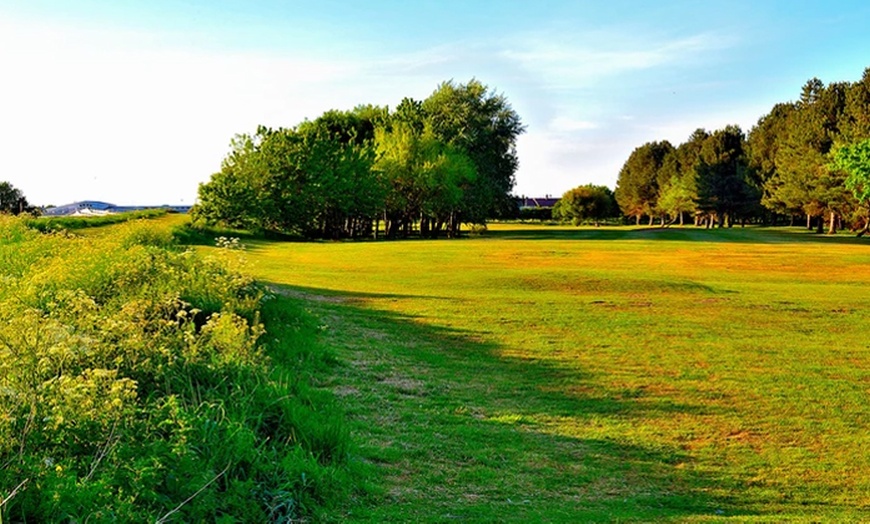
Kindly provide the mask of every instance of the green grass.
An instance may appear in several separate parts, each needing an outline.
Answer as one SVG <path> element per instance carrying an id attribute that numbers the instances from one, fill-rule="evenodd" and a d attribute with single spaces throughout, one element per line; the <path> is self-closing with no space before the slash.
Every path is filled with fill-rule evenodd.
<path id="1" fill-rule="evenodd" d="M 243 262 L 235 250 L 221 249 L 203 256 L 177 246 L 169 229 L 177 217 L 112 225 L 87 234 L 38 233 L 17 218 L 0 216 L 0 522 L 297 522 L 330 520 L 336 506 L 362 489 L 365 466 L 356 456 L 341 409 L 332 394 L 315 385 L 334 365 L 335 357 L 316 340 L 320 325 L 294 301 L 268 293 L 239 270 Z"/>
<path id="2" fill-rule="evenodd" d="M 516 224 L 492 226 L 483 237 L 450 241 L 327 243 L 279 243 L 251 240 L 245 255 L 255 277 L 276 286 L 318 318 L 321 341 L 332 347 L 339 367 L 318 379 L 320 387 L 341 397 L 360 460 L 372 464 L 376 489 L 363 499 L 348 499 L 337 519 L 362 522 L 524 522 L 659 521 L 844 522 L 870 519 L 870 403 L 870 346 L 867 335 L 870 324 L 870 243 L 846 237 L 820 237 L 797 230 L 736 229 L 730 230 L 541 227 Z"/>

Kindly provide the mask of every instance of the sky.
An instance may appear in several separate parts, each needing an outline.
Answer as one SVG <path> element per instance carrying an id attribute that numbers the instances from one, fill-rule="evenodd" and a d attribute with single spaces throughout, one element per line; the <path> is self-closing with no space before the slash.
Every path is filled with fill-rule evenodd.
<path id="1" fill-rule="evenodd" d="M 697 128 L 716 129 L 735 123 L 747 131 L 777 103 L 798 99 L 802 85 L 815 76 L 826 82 L 857 81 L 870 63 L 870 1 L 731 0 L 727 1 L 523 0 L 285 0 L 0 0 L 0 180 L 12 183 L 35 205 L 61 204 L 88 199 L 123 205 L 193 204 L 200 184 L 219 169 L 234 134 L 254 132 L 258 125 L 288 128 L 331 109 L 351 109 L 360 103 L 394 107 L 405 97 L 425 99 L 444 81 L 466 82 L 474 77 L 507 98 L 527 128 L 516 144 L 520 162 L 514 194 L 530 196 L 558 195 L 578 185 L 591 183 L 615 187 L 619 170 L 633 149 L 648 141 L 667 140 L 678 146 Z"/>

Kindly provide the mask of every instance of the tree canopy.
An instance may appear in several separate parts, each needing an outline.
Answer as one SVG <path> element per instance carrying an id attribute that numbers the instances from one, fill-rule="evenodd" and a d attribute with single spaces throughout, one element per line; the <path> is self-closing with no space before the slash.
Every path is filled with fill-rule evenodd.
<path id="1" fill-rule="evenodd" d="M 586 184 L 572 189 L 563 194 L 561 198 L 554 206 L 552 212 L 553 218 L 559 220 L 579 225 L 588 220 L 593 222 L 597 226 L 603 220 L 617 215 L 618 209 L 613 193 L 608 187 L 590 184 Z"/>
<path id="2" fill-rule="evenodd" d="M 274 130 L 261 127 L 255 135 L 237 135 L 218 173 L 201 186 L 194 216 L 198 220 L 238 227 L 278 231 L 320 238 L 365 237 L 378 230 L 382 220 L 387 236 L 407 236 L 415 226 L 423 236 L 456 235 L 462 223 L 481 223 L 509 202 L 518 163 L 515 144 L 524 127 L 506 98 L 474 79 L 465 84 L 444 82 L 423 102 L 405 98 L 393 111 L 377 106 L 360 106 L 350 111 L 329 111 L 314 120 L 303 122 L 294 127 Z"/>
<path id="3" fill-rule="evenodd" d="M 843 225 L 868 224 L 868 211 L 864 201 L 866 182 L 859 174 L 862 142 L 870 138 L 870 71 L 868 67 L 859 82 L 838 82 L 826 84 L 816 77 L 807 81 L 796 101 L 776 104 L 746 135 L 736 126 L 728 126 L 710 133 L 701 129 L 694 132 L 686 142 L 674 148 L 663 142 L 649 142 L 632 151 L 619 174 L 616 197 L 623 214 L 640 222 L 642 217 L 681 220 L 686 215 L 694 216 L 696 223 L 730 225 L 735 221 L 775 222 L 782 217 L 792 221 L 801 214 L 821 233 L 826 222 L 831 233 Z"/>
<path id="4" fill-rule="evenodd" d="M 8 182 L 0 182 L 0 213 L 18 214 L 29 209 L 29 205 L 25 197 L 21 191 Z"/>

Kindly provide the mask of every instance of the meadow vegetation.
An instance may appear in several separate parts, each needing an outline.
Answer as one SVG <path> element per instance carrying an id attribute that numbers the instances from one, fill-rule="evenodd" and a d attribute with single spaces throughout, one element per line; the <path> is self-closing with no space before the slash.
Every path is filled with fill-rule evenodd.
<path id="1" fill-rule="evenodd" d="M 17 218 L 0 219 L 0 522 L 36 521 L 393 522 L 653 522 L 850 522 L 864 520 L 870 507 L 867 445 L 870 282 L 865 276 L 870 248 L 861 238 L 813 235 L 802 229 L 589 228 L 496 224 L 462 241 L 289 242 L 190 228 L 179 215 L 96 228 L 86 238 L 69 232 L 39 233 Z M 198 246 L 184 249 L 178 237 Z"/>
<path id="2" fill-rule="evenodd" d="M 240 271 L 243 254 L 231 240 L 206 256 L 178 247 L 164 221 L 134 221 L 105 228 L 84 238 L 67 232 L 43 234 L 27 226 L 34 223 L 0 214 L 0 522 L 267 522 L 314 518 L 336 501 L 352 494 L 350 448 L 340 411 L 329 393 L 311 387 L 312 378 L 332 361 L 328 352 L 313 342 L 318 326 L 300 308 L 269 292 Z"/>
<path id="3" fill-rule="evenodd" d="M 149 209 L 145 210 L 89 216 L 45 216 L 27 219 L 26 223 L 28 227 L 44 232 L 67 230 L 76 230 L 101 227 L 113 224 L 117 224 L 133 220 L 157 218 L 168 213 L 165 209 Z"/>
<path id="4" fill-rule="evenodd" d="M 320 320 L 323 340 L 333 347 L 341 365 L 324 385 L 341 397 L 360 455 L 376 465 L 381 492 L 344 507 L 343 520 L 363 522 L 443 522 L 457 519 L 478 522 L 557 522 L 626 521 L 855 522 L 865 520 L 870 507 L 866 429 L 868 420 L 870 282 L 866 277 L 870 248 L 859 239 L 836 236 L 820 237 L 799 229 L 587 229 L 495 224 L 483 236 L 452 242 L 286 243 L 250 242 L 248 254 L 254 276 L 301 300 Z"/>

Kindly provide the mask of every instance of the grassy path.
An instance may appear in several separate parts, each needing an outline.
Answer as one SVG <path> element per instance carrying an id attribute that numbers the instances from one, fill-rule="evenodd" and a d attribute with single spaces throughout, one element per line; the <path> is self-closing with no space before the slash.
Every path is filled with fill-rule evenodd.
<path id="1" fill-rule="evenodd" d="M 870 515 L 870 451 L 868 447 L 870 348 L 865 340 L 870 321 L 869 245 L 842 238 L 826 239 L 769 231 L 668 231 L 526 229 L 494 231 L 488 237 L 454 242 L 278 244 L 252 242 L 248 255 L 257 276 L 301 296 L 322 323 L 322 336 L 344 364 L 322 384 L 342 397 L 359 447 L 360 459 L 369 462 L 384 492 L 347 508 L 345 519 L 362 522 L 455 522 L 706 521 L 863 521 Z"/>
<path id="2" fill-rule="evenodd" d="M 360 522 L 565 522 L 645 519 L 741 513 L 738 508 L 715 495 L 714 480 L 674 466 L 690 458 L 673 450 L 622 443 L 606 438 L 573 438 L 551 433 L 520 413 L 526 411 L 553 417 L 572 417 L 579 413 L 613 415 L 632 408 L 616 399 L 581 398 L 541 388 L 541 384 L 566 379 L 568 374 L 547 364 L 494 358 L 492 347 L 444 329 L 421 328 L 408 318 L 366 310 L 334 297 L 303 295 L 312 313 L 323 321 L 324 340 L 344 363 L 330 381 L 321 385 L 335 391 L 345 406 L 364 460 L 377 464 L 385 488 L 378 498 L 348 509 L 345 518 Z"/>

